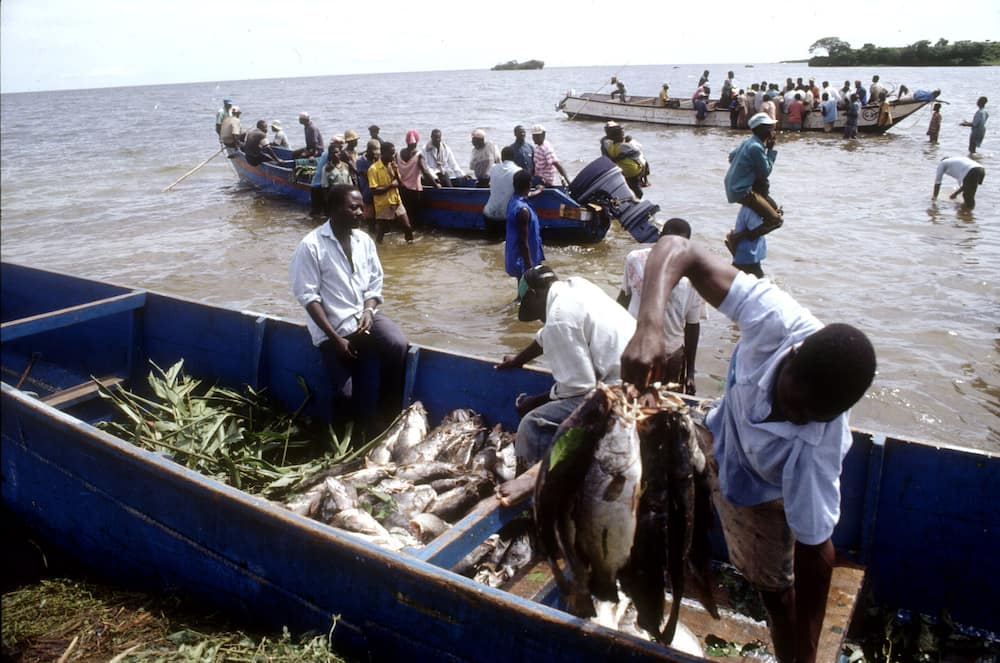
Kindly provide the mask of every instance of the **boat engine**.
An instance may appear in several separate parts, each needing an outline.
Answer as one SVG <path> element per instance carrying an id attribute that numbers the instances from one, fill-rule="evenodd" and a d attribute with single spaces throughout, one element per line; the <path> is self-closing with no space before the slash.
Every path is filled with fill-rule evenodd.
<path id="1" fill-rule="evenodd" d="M 653 216 L 661 208 L 650 201 L 637 199 L 628 185 L 620 168 L 609 159 L 602 156 L 590 163 L 573 179 L 568 188 L 570 195 L 580 204 L 594 203 L 604 206 L 609 212 L 638 242 L 645 243 L 656 242 L 660 232 L 650 221 Z"/>

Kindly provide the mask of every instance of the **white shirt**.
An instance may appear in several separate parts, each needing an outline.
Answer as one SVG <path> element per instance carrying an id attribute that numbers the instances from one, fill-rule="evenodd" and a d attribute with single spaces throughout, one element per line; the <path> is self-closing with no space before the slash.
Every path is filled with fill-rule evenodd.
<path id="1" fill-rule="evenodd" d="M 961 184 L 972 168 L 980 167 L 981 163 L 966 157 L 959 156 L 942 159 L 939 163 L 936 173 L 935 185 L 940 185 L 945 174 L 951 176 Z"/>
<path id="2" fill-rule="evenodd" d="M 425 147 L 424 152 L 428 167 L 433 173 L 443 172 L 450 178 L 459 178 L 466 175 L 459 165 L 453 153 L 444 141 L 441 141 L 440 146 L 436 148 L 432 142 L 428 142 Z"/>
<path id="3" fill-rule="evenodd" d="M 830 422 L 811 422 L 801 426 L 786 422 L 766 422 L 772 408 L 771 396 L 778 367 L 790 349 L 824 326 L 810 312 L 766 279 L 761 280 L 740 272 L 718 310 L 739 325 L 741 335 L 730 361 L 724 394 L 719 406 L 708 414 L 705 422 L 714 435 L 714 454 L 718 462 L 721 492 L 734 504 L 748 506 L 783 498 L 787 522 L 796 539 L 807 545 L 817 545 L 831 536 L 840 514 L 840 477 L 842 462 L 852 443 L 846 412 Z"/>
<path id="4" fill-rule="evenodd" d="M 378 258 L 374 241 L 364 232 L 354 228 L 351 233 L 352 267 L 340 243 L 333 234 L 328 221 L 305 236 L 296 248 L 290 264 L 289 275 L 293 294 L 303 307 L 314 301 L 321 301 L 324 312 L 339 336 L 345 336 L 355 332 L 366 300 L 373 298 L 382 303 L 383 270 Z M 329 338 L 308 316 L 307 323 L 313 344 L 318 346 Z"/>
<path id="5" fill-rule="evenodd" d="M 490 194 L 483 211 L 484 216 L 493 219 L 505 219 L 508 203 L 514 192 L 512 179 L 515 173 L 521 169 L 514 161 L 505 161 L 492 166 L 489 171 L 489 181 Z"/>
<path id="6" fill-rule="evenodd" d="M 571 277 L 563 281 L 554 282 L 550 287 L 546 302 L 546 322 L 536 337 L 555 382 L 549 394 L 553 400 L 586 394 L 599 382 L 610 384 L 620 381 L 621 356 L 635 332 L 636 321 L 613 299 L 599 287 L 582 277 Z"/>
<path id="7" fill-rule="evenodd" d="M 707 318 L 707 309 L 706 304 L 694 288 L 687 277 L 683 277 L 673 289 L 664 312 L 667 352 L 673 353 L 684 344 L 684 332 L 686 324 L 700 324 L 700 321 Z M 630 295 L 628 311 L 633 317 L 637 317 L 641 301 L 641 293 L 646 261 L 651 251 L 651 247 L 633 250 L 625 257 L 623 279 L 621 289 Z"/>

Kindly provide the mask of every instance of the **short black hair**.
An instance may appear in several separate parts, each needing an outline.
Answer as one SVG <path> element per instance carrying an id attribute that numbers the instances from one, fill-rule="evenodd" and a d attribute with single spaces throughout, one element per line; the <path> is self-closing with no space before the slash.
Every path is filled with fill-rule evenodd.
<path id="1" fill-rule="evenodd" d="M 523 190 L 525 188 L 530 188 L 530 184 L 532 178 L 531 174 L 524 170 L 519 170 L 514 173 L 512 180 L 515 192 Z"/>
<path id="2" fill-rule="evenodd" d="M 348 184 L 337 184 L 329 187 L 326 196 L 326 203 L 328 211 L 343 205 L 346 201 L 351 192 L 358 191 L 358 189 L 352 185 Z"/>
<path id="3" fill-rule="evenodd" d="M 666 221 L 663 226 L 660 233 L 660 237 L 671 235 L 675 235 L 682 236 L 688 239 L 691 237 L 691 228 L 689 223 L 683 219 L 674 217 Z"/>
<path id="4" fill-rule="evenodd" d="M 815 332 L 803 341 L 789 367 L 796 382 L 806 386 L 814 408 L 823 412 L 840 413 L 849 409 L 862 397 L 872 383 L 876 370 L 876 360 L 874 348 L 867 336 L 859 329 L 845 323 L 833 323 Z"/>
<path id="5" fill-rule="evenodd" d="M 513 161 L 515 157 L 514 149 L 510 146 L 506 146 L 501 149 L 501 161 Z"/>

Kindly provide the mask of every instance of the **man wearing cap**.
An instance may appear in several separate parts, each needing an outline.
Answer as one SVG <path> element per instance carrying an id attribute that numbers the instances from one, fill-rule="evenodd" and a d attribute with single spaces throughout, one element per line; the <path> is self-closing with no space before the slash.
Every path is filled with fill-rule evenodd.
<path id="1" fill-rule="evenodd" d="M 223 107 L 218 110 L 217 112 L 215 124 L 216 133 L 221 136 L 221 130 L 222 124 L 226 117 L 230 117 L 232 114 L 233 103 L 231 99 L 227 98 L 223 100 Z"/>
<path id="2" fill-rule="evenodd" d="M 526 141 L 527 132 L 522 125 L 516 125 L 513 131 L 516 140 L 510 146 L 514 152 L 514 156 L 513 160 L 518 166 L 534 176 L 534 150 L 532 144 Z"/>
<path id="3" fill-rule="evenodd" d="M 501 156 L 498 148 L 493 142 L 487 141 L 485 132 L 481 129 L 475 129 L 471 135 L 472 148 L 470 159 L 470 167 L 477 182 L 477 188 L 489 188 L 490 170 L 492 166 L 501 162 Z"/>
<path id="4" fill-rule="evenodd" d="M 546 186 L 568 185 L 569 179 L 563 167 L 559 161 L 551 145 L 546 139 L 546 130 L 541 124 L 535 124 L 532 129 L 532 139 L 534 143 L 534 177 Z"/>
<path id="5" fill-rule="evenodd" d="M 318 128 L 310 117 L 309 113 L 302 111 L 299 116 L 299 122 L 304 128 L 305 147 L 297 149 L 293 153 L 293 158 L 314 157 L 319 157 L 324 151 L 324 144 L 322 136 Z"/>
<path id="6" fill-rule="evenodd" d="M 519 306 L 518 319 L 524 322 L 538 320 L 544 324 L 532 342 L 515 356 L 505 356 L 495 368 L 502 370 L 520 367 L 544 354 L 546 362 L 552 373 L 554 384 L 549 391 L 533 395 L 520 394 L 514 406 L 522 419 L 518 428 L 515 446 L 517 456 L 528 466 L 534 466 L 548 449 L 558 426 L 599 383 L 611 384 L 620 380 L 621 355 L 635 331 L 635 320 L 600 287 L 582 277 L 559 280 L 551 268 L 541 265 L 525 271 L 526 290 Z M 502 500 L 507 492 L 533 479 L 537 466 L 514 481 L 521 481 L 501 490 Z"/>
<path id="7" fill-rule="evenodd" d="M 424 149 L 424 154 L 427 166 L 442 186 L 447 187 L 453 186 L 452 180 L 465 178 L 465 174 L 459 165 L 451 149 L 443 140 L 442 132 L 438 128 L 431 131 L 431 137 Z"/>
<path id="8" fill-rule="evenodd" d="M 354 169 L 358 156 L 357 149 L 360 137 L 354 130 L 349 129 L 344 132 L 343 136 L 344 142 L 343 153 L 348 157 L 351 168 Z"/>
<path id="9" fill-rule="evenodd" d="M 220 130 L 220 140 L 226 148 L 230 158 L 234 156 L 238 150 L 240 142 L 243 134 L 240 122 L 241 111 L 238 106 L 233 106 L 231 110 L 232 114 L 223 120 Z"/>
<path id="10" fill-rule="evenodd" d="M 283 130 L 281 122 L 278 120 L 272 120 L 271 124 L 271 128 L 273 135 L 270 141 L 271 145 L 288 148 L 289 144 L 287 136 Z"/>
<path id="11" fill-rule="evenodd" d="M 728 155 L 730 164 L 724 180 L 726 194 L 728 201 L 749 207 L 763 218 L 766 224 L 780 226 L 783 221 L 781 209 L 769 195 L 769 177 L 778 152 L 774 149 L 775 137 L 775 120 L 765 113 L 757 113 L 751 117 L 748 123 L 753 135 L 744 140 L 742 144 Z"/>
<path id="12" fill-rule="evenodd" d="M 401 408 L 408 341 L 397 325 L 378 308 L 383 302 L 383 270 L 372 238 L 357 228 L 364 212 L 361 194 L 351 185 L 336 185 L 330 189 L 329 220 L 305 236 L 294 252 L 288 271 L 293 294 L 308 313 L 307 325 L 313 344 L 318 347 L 333 386 L 333 418 L 339 434 L 348 421 L 357 419 L 365 439 L 371 439 L 391 423 Z M 378 364 L 378 371 L 367 370 L 372 363 Z M 378 383 L 370 384 L 376 374 Z"/>

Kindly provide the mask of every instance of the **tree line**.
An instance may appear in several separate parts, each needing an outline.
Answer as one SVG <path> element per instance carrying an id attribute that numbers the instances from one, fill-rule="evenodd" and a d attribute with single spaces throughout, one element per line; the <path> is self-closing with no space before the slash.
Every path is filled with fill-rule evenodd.
<path id="1" fill-rule="evenodd" d="M 951 43 L 943 38 L 932 44 L 931 40 L 921 40 L 904 47 L 879 47 L 867 42 L 860 48 L 852 48 L 849 43 L 836 37 L 825 37 L 814 42 L 809 51 L 812 56 L 807 63 L 811 66 L 974 66 L 1000 64 L 1000 42 L 962 40 Z"/>

